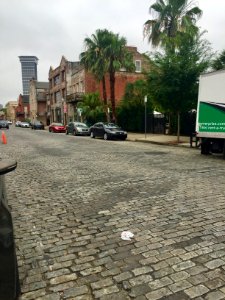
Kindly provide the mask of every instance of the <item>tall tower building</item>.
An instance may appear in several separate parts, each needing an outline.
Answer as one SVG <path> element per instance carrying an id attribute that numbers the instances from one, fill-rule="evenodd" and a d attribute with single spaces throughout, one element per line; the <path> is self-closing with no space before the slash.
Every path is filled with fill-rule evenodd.
<path id="1" fill-rule="evenodd" d="M 30 80 L 33 79 L 37 80 L 37 68 L 38 58 L 35 56 L 19 56 L 20 61 L 21 63 L 22 77 L 23 95 L 29 95 L 29 88 Z"/>

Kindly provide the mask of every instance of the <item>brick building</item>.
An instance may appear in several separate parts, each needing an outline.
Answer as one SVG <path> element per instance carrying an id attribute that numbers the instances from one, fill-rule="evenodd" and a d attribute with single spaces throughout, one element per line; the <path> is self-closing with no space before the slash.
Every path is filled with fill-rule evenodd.
<path id="1" fill-rule="evenodd" d="M 102 84 L 97 82 L 94 78 L 92 74 L 88 73 L 82 65 L 77 65 L 76 68 L 72 69 L 71 80 L 69 84 L 68 83 L 66 102 L 67 100 L 68 112 L 68 119 L 69 121 L 73 120 L 75 115 L 76 111 L 77 102 L 81 101 L 83 95 L 88 93 L 99 92 L 102 100 L 103 98 L 103 93 Z M 126 48 L 133 55 L 133 61 L 135 65 L 135 72 L 127 72 L 124 68 L 115 74 L 116 79 L 115 82 L 115 91 L 116 105 L 118 105 L 124 95 L 127 83 L 133 83 L 138 80 L 145 78 L 145 72 L 149 71 L 150 65 L 149 60 L 146 56 L 142 54 L 137 51 L 137 47 L 132 47 L 130 46 Z M 107 98 L 110 107 L 110 84 L 109 77 L 110 76 L 106 75 L 106 84 Z"/>
<path id="2" fill-rule="evenodd" d="M 71 78 L 70 84 L 68 85 L 67 94 L 67 98 L 66 98 L 68 110 L 68 121 L 73 121 L 75 117 L 77 105 L 78 102 L 81 101 L 84 94 L 93 93 L 97 91 L 100 91 L 100 86 L 98 82 L 94 79 L 93 75 L 88 72 L 84 69 L 84 67 L 79 64 L 74 68 L 72 69 Z"/>
<path id="3" fill-rule="evenodd" d="M 66 98 L 68 85 L 71 86 L 71 79 L 72 71 L 80 62 L 73 62 L 69 61 L 63 56 L 62 56 L 60 64 L 58 67 L 54 69 L 50 66 L 49 75 L 49 92 L 50 114 L 50 122 L 61 122 L 65 124 L 67 123 L 67 105 Z"/>
<path id="4" fill-rule="evenodd" d="M 33 79 L 31 80 L 30 81 L 29 93 L 30 113 L 30 118 L 32 121 L 37 120 L 41 121 L 44 125 L 47 125 L 47 98 L 49 87 L 49 82 L 39 82 Z"/>
<path id="5" fill-rule="evenodd" d="M 84 94 L 99 92 L 102 100 L 103 96 L 102 84 L 96 81 L 93 75 L 86 71 L 80 62 L 74 62 L 68 61 L 63 55 L 60 64 L 58 67 L 54 69 L 50 66 L 49 75 L 49 99 L 47 102 L 47 114 L 50 115 L 50 122 L 61 122 L 66 124 L 70 121 L 74 120 L 77 112 L 77 103 L 82 100 Z M 115 90 L 116 106 L 124 96 L 126 84 L 134 82 L 145 77 L 144 72 L 149 70 L 149 61 L 147 57 L 137 51 L 137 47 L 127 47 L 128 51 L 132 53 L 133 59 L 136 69 L 134 72 L 128 72 L 124 69 L 122 69 L 118 72 L 116 72 Z M 106 82 L 107 98 L 110 107 L 110 87 L 109 76 L 106 75 Z"/>
<path id="6" fill-rule="evenodd" d="M 6 116 L 7 120 L 12 120 L 10 121 L 15 122 L 16 118 L 16 107 L 18 106 L 18 102 L 16 101 L 11 101 L 7 102 L 5 106 L 6 110 Z"/>
<path id="7" fill-rule="evenodd" d="M 16 120 L 23 121 L 29 118 L 30 116 L 30 110 L 29 99 L 29 95 L 24 95 L 20 94 L 18 98 L 18 102 L 17 106 L 15 110 L 16 114 Z"/>
<path id="8" fill-rule="evenodd" d="M 115 78 L 116 76 L 115 83 L 115 95 L 116 105 L 120 104 L 119 103 L 122 99 L 124 95 L 127 83 L 133 83 L 138 80 L 146 78 L 145 77 L 145 73 L 149 71 L 150 67 L 150 63 L 148 57 L 147 59 L 146 55 L 142 54 L 137 51 L 137 47 L 127 46 L 127 50 L 132 54 L 133 58 L 133 62 L 135 66 L 135 71 L 133 72 L 127 72 L 124 68 L 117 72 L 116 71 Z M 108 101 L 109 101 L 110 97 L 110 85 L 109 76 L 106 76 L 106 89 Z M 101 98 L 103 98 L 102 85 L 100 85 L 100 88 Z"/>

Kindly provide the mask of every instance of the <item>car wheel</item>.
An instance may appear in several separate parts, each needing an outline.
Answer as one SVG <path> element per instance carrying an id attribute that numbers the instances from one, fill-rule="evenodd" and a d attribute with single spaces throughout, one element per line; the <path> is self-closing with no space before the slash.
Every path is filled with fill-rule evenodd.
<path id="1" fill-rule="evenodd" d="M 90 136 L 91 138 L 95 138 L 93 131 L 92 133 L 91 131 Z"/>
<path id="2" fill-rule="evenodd" d="M 108 140 L 109 138 L 107 133 L 104 133 L 104 137 L 103 135 L 104 140 Z"/>

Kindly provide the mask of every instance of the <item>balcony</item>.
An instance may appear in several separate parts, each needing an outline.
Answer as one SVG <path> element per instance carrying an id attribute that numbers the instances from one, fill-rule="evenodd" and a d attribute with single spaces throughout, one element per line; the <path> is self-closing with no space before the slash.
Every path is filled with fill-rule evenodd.
<path id="1" fill-rule="evenodd" d="M 41 117 L 45 116 L 46 114 L 46 112 L 38 112 L 37 115 Z"/>
<path id="2" fill-rule="evenodd" d="M 84 98 L 85 93 L 81 92 L 75 92 L 77 93 L 73 93 L 71 94 L 66 96 L 66 102 L 69 103 L 76 103 L 82 101 L 83 101 L 83 96 Z"/>
<path id="3" fill-rule="evenodd" d="M 16 117 L 24 116 L 26 114 L 23 112 L 16 112 Z"/>

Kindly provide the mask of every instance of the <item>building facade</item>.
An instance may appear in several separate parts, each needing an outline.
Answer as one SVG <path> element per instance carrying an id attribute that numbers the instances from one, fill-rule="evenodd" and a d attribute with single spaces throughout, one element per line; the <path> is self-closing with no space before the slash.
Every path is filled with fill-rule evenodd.
<path id="1" fill-rule="evenodd" d="M 41 121 L 44 125 L 49 125 L 47 110 L 47 105 L 49 86 L 49 82 L 39 82 L 33 79 L 31 80 L 30 81 L 29 98 L 30 110 L 30 119 L 33 121 L 37 120 Z"/>
<path id="2" fill-rule="evenodd" d="M 83 66 L 79 64 L 76 67 L 72 69 L 71 78 L 71 79 L 68 85 L 67 92 L 67 99 L 66 97 L 68 113 L 67 115 L 68 119 L 68 123 L 70 121 L 78 120 L 77 104 L 78 102 L 82 101 L 84 95 L 90 93 L 99 92 L 100 90 L 100 86 L 93 76 L 93 75 L 86 71 Z"/>
<path id="3" fill-rule="evenodd" d="M 67 116 L 69 121 L 72 121 L 77 115 L 77 102 L 82 101 L 82 97 L 86 94 L 90 93 L 99 92 L 101 98 L 103 101 L 103 90 L 102 83 L 96 81 L 92 74 L 86 71 L 82 65 L 80 65 L 73 69 L 72 68 L 71 80 L 67 84 L 67 102 L 68 112 Z M 149 59 L 144 55 L 137 51 L 137 47 L 132 47 L 130 46 L 126 48 L 132 55 L 135 68 L 135 72 L 127 72 L 124 68 L 119 71 L 115 73 L 115 95 L 116 105 L 118 105 L 124 96 L 127 83 L 133 83 L 138 80 L 145 79 L 145 72 L 149 71 L 150 67 Z M 105 78 L 106 80 L 106 90 L 108 106 L 110 107 L 110 83 L 109 74 L 106 74 Z"/>
<path id="4" fill-rule="evenodd" d="M 11 101 L 7 102 L 5 106 L 6 110 L 6 116 L 7 120 L 9 120 L 13 122 L 15 122 L 16 118 L 16 107 L 18 106 L 18 102 L 16 101 Z"/>
<path id="5" fill-rule="evenodd" d="M 120 102 L 123 98 L 125 93 L 126 85 L 129 83 L 133 83 L 138 80 L 143 79 L 145 79 L 145 73 L 149 71 L 150 69 L 150 63 L 148 57 L 145 55 L 138 52 L 137 47 L 127 46 L 127 50 L 131 53 L 133 58 L 133 62 L 135 66 L 135 70 L 133 72 L 129 72 L 125 69 L 123 68 L 115 74 L 115 97 L 116 105 L 119 105 Z M 106 75 L 106 90 L 108 102 L 110 101 L 110 84 L 109 75 Z M 100 91 L 101 97 L 103 100 L 103 93 L 102 84 L 100 84 Z"/>
<path id="6" fill-rule="evenodd" d="M 20 94 L 18 98 L 17 106 L 15 112 L 16 110 L 16 121 L 22 121 L 26 120 L 30 118 L 30 110 L 29 101 L 29 97 L 28 95 L 24 95 Z"/>
<path id="7" fill-rule="evenodd" d="M 78 62 L 74 62 L 68 61 L 63 55 L 59 66 L 54 69 L 50 66 L 49 75 L 49 99 L 47 102 L 47 113 L 50 117 L 50 122 L 61 122 L 65 124 L 78 119 L 77 103 L 82 101 L 84 94 L 99 92 L 101 98 L 103 101 L 103 90 L 101 82 L 97 82 L 93 75 L 85 70 L 85 68 Z M 145 55 L 141 54 L 137 51 L 137 47 L 127 47 L 127 50 L 132 53 L 135 70 L 134 72 L 127 72 L 124 68 L 115 74 L 116 79 L 115 82 L 115 94 L 116 104 L 118 106 L 124 95 L 127 83 L 133 83 L 138 80 L 145 78 L 145 72 L 149 70 L 150 67 L 149 60 Z M 107 101 L 110 108 L 111 104 L 110 97 L 110 84 L 109 75 L 106 73 L 106 81 Z"/>
<path id="8" fill-rule="evenodd" d="M 68 61 L 63 55 L 59 66 L 54 69 L 50 66 L 49 75 L 49 93 L 50 115 L 50 122 L 59 122 L 67 124 L 67 101 L 66 103 L 68 85 L 71 85 L 71 81 L 72 71 L 80 62 L 74 62 Z"/>
<path id="9" fill-rule="evenodd" d="M 23 95 L 29 95 L 29 90 L 30 80 L 32 79 L 37 80 L 37 68 L 38 58 L 35 56 L 19 56 L 20 61 L 21 63 L 22 79 Z"/>

